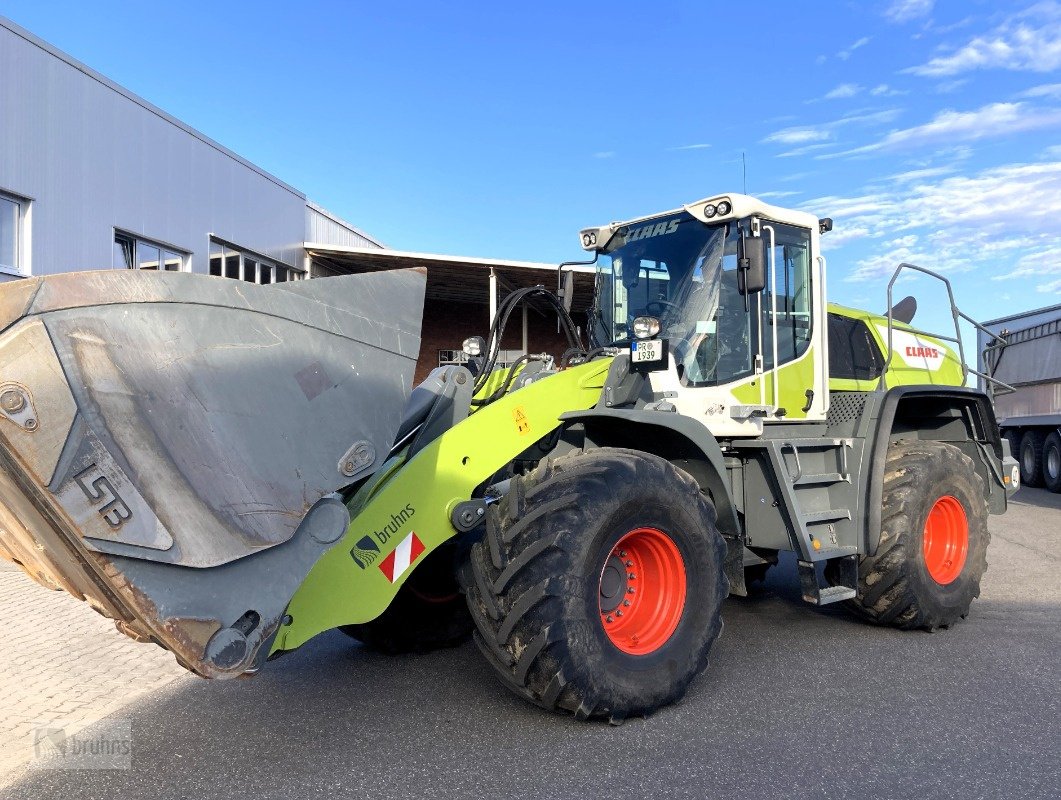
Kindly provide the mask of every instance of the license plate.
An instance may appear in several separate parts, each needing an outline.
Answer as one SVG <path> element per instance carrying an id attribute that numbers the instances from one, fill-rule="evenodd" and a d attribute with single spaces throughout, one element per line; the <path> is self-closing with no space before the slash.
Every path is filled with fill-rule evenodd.
<path id="1" fill-rule="evenodd" d="M 631 342 L 631 362 L 638 363 L 658 361 L 662 360 L 664 356 L 663 349 L 663 342 L 660 340 L 643 340 Z"/>

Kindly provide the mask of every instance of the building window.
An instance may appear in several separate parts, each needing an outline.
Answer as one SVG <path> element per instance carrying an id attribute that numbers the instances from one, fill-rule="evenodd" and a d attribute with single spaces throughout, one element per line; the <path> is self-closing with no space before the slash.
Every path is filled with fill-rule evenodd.
<path id="1" fill-rule="evenodd" d="M 0 271 L 22 275 L 29 274 L 28 221 L 29 201 L 10 194 L 0 193 Z"/>
<path id="2" fill-rule="evenodd" d="M 211 275 L 261 284 L 299 280 L 305 277 L 303 272 L 248 251 L 242 250 L 217 240 L 210 239 L 209 271 Z"/>
<path id="3" fill-rule="evenodd" d="M 468 356 L 460 349 L 439 349 L 438 354 L 438 366 L 457 365 L 468 363 Z M 497 360 L 495 364 L 495 369 L 503 369 L 509 367 L 525 354 L 523 350 L 515 349 L 503 349 L 499 351 Z"/>
<path id="4" fill-rule="evenodd" d="M 172 271 L 185 271 L 188 264 L 188 254 L 176 250 L 168 246 L 132 235 L 117 230 L 114 237 L 113 266 L 119 268 Z"/>

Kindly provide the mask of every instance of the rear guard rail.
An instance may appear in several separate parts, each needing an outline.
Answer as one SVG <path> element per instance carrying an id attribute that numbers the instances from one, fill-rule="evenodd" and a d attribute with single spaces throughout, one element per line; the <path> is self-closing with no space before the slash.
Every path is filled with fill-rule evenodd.
<path id="1" fill-rule="evenodd" d="M 1003 388 L 1007 393 L 1016 391 L 1015 388 L 989 375 L 969 367 L 965 357 L 963 345 L 960 334 L 960 320 L 964 319 L 976 328 L 991 337 L 991 341 L 999 341 L 1003 347 L 1006 339 L 991 331 L 959 309 L 956 304 L 951 283 L 946 277 L 934 271 L 902 261 L 897 267 L 887 287 L 887 355 L 879 383 L 878 388 L 882 390 L 886 388 L 886 376 L 894 358 L 893 337 L 893 287 L 903 270 L 910 270 L 919 272 L 941 281 L 946 287 L 955 332 L 954 336 L 935 333 L 912 327 L 904 328 L 907 332 L 951 342 L 957 345 L 959 360 L 961 364 L 963 384 L 970 374 L 983 378 L 990 394 L 993 398 L 995 385 Z"/>

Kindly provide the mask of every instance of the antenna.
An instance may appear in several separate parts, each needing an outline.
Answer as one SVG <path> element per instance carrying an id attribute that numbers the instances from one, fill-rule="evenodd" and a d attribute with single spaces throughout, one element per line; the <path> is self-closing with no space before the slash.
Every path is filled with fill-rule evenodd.
<path id="1" fill-rule="evenodd" d="M 747 185 L 746 162 L 745 153 L 746 152 L 742 151 L 742 162 L 743 184 L 743 193 L 747 195 Z"/>

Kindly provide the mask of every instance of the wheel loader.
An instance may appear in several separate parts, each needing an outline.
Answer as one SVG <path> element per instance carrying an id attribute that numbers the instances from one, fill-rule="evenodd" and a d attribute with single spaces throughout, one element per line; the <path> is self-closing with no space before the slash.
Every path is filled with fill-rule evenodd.
<path id="1" fill-rule="evenodd" d="M 504 297 L 488 332 L 464 342 L 467 363 L 438 368 L 412 388 L 426 275 L 407 270 L 262 286 L 193 274 L 106 271 L 28 279 L 0 286 L 0 552 L 41 583 L 85 600 L 128 635 L 169 649 L 181 665 L 205 678 L 245 677 L 331 628 L 390 653 L 453 645 L 471 634 L 503 685 L 547 709 L 614 722 L 676 702 L 706 665 L 727 595 L 743 595 L 785 551 L 793 553 L 803 597 L 810 604 L 840 603 L 872 623 L 907 629 L 944 629 L 967 615 L 987 565 L 988 515 L 1003 513 L 1019 473 L 1000 437 L 989 395 L 966 386 L 967 368 L 949 283 L 954 335 L 932 334 L 913 327 L 913 300 L 892 304 L 893 277 L 883 315 L 829 304 L 821 243 L 832 221 L 730 192 L 647 217 L 582 230 L 579 239 L 595 267 L 595 291 L 584 326 L 574 324 L 563 264 L 557 293 L 535 286 Z M 530 301 L 554 310 L 569 346 L 565 353 L 529 354 L 507 368 L 497 366 L 502 334 L 512 312 Z"/>

